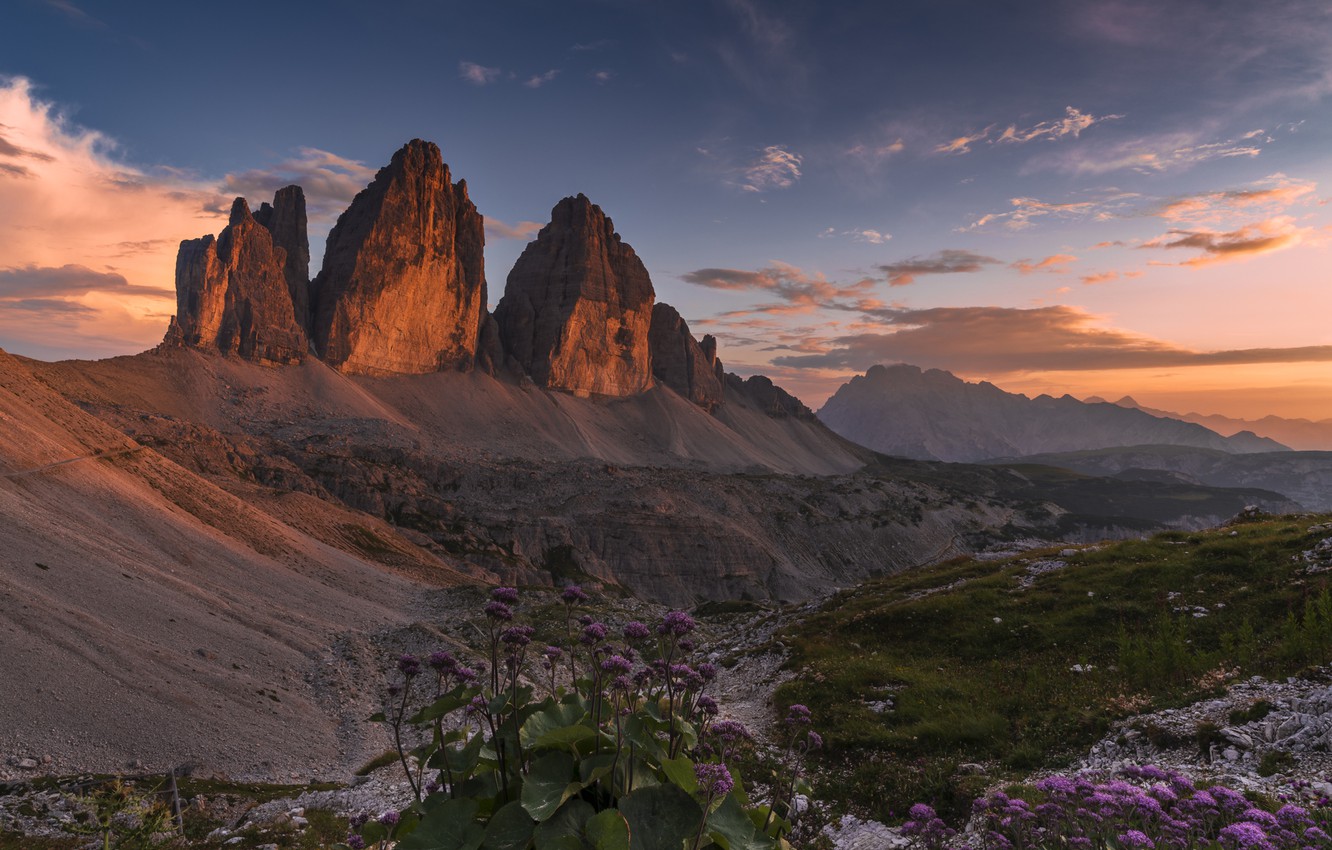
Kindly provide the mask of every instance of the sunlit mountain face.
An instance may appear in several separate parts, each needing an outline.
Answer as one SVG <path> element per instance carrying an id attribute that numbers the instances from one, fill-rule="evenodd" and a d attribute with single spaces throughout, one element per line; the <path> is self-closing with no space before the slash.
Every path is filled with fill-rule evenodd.
<path id="1" fill-rule="evenodd" d="M 1332 418 L 1332 332 L 1328 331 L 1332 168 L 1332 9 L 1317 0 L 1243 2 L 928 2 L 816 4 L 743 0 L 668 5 L 518 2 L 461 7 L 402 2 L 320 8 L 238 2 L 226 14 L 87 0 L 29 0 L 7 11 L 0 51 L 0 349 L 44 359 L 132 354 L 158 342 L 175 310 L 173 276 L 179 241 L 221 231 L 234 196 L 263 200 L 290 182 L 303 186 L 310 208 L 312 272 L 319 270 L 326 232 L 385 156 L 410 138 L 434 139 L 484 217 L 492 309 L 510 269 L 557 199 L 583 191 L 615 216 L 667 300 L 699 334 L 713 334 L 736 372 L 768 374 L 816 408 L 847 378 L 880 363 L 907 362 L 1022 392 L 1133 397 L 1153 408 L 1241 417 Z"/>

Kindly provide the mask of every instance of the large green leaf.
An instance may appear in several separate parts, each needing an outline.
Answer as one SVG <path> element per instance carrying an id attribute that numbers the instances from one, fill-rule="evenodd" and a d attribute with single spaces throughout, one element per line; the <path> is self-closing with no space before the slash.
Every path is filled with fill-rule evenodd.
<path id="1" fill-rule="evenodd" d="M 590 785 L 608 774 L 617 761 L 614 753 L 603 753 L 599 755 L 586 757 L 579 760 L 579 777 L 584 786 Z"/>
<path id="2" fill-rule="evenodd" d="M 535 761 L 523 786 L 521 796 L 522 805 L 531 816 L 540 823 L 553 815 L 566 800 L 578 793 L 584 785 L 577 779 L 573 755 L 565 752 L 552 752 Z"/>
<path id="3" fill-rule="evenodd" d="M 721 843 L 730 850 L 772 850 L 775 841 L 760 834 L 734 795 L 730 794 L 708 817 L 706 832 Z"/>
<path id="4" fill-rule="evenodd" d="M 485 829 L 482 847 L 486 850 L 525 850 L 532 841 L 535 824 L 519 801 L 511 801 L 498 809 L 491 818 Z"/>
<path id="5" fill-rule="evenodd" d="M 674 784 L 665 784 L 635 791 L 620 799 L 618 806 L 629 825 L 632 850 L 680 850 L 682 842 L 695 835 L 703 816 L 702 808 L 692 796 Z"/>
<path id="6" fill-rule="evenodd" d="M 580 721 L 587 715 L 582 705 L 575 703 L 555 703 L 548 700 L 546 705 L 527 719 L 522 725 L 521 734 L 522 743 L 526 746 L 543 746 L 541 739 L 554 731 L 580 725 Z M 590 724 L 587 728 L 591 731 Z"/>
<path id="7" fill-rule="evenodd" d="M 469 799 L 457 799 L 445 802 L 426 815 L 413 833 L 397 845 L 397 850 L 479 850 L 485 835 L 482 826 L 475 821 L 478 805 L 477 801 Z"/>
<path id="8" fill-rule="evenodd" d="M 447 715 L 469 704 L 471 699 L 464 697 L 459 688 L 454 691 L 444 695 L 409 718 L 407 722 L 415 724 L 432 721 L 436 719 Z"/>
<path id="9" fill-rule="evenodd" d="M 589 819 L 585 828 L 585 834 L 588 842 L 593 850 L 630 850 L 630 835 L 628 823 L 622 813 L 614 809 L 607 809 Z"/>
<path id="10" fill-rule="evenodd" d="M 570 800 L 546 821 L 537 825 L 534 835 L 535 841 L 535 850 L 585 850 L 585 845 L 581 837 L 584 832 L 584 826 L 593 815 L 594 811 L 592 806 L 584 800 L 575 798 Z"/>
<path id="11" fill-rule="evenodd" d="M 698 782 L 694 762 L 686 756 L 674 759 L 661 758 L 661 767 L 669 780 L 691 794 L 697 790 Z"/>

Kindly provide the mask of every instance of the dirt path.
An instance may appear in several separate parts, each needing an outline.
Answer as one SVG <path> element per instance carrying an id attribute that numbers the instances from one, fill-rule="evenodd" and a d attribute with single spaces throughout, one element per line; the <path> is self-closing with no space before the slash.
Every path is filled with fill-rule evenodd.
<path id="1" fill-rule="evenodd" d="M 127 455 L 144 450 L 144 446 L 103 451 L 89 455 L 70 458 L 24 470 L 0 472 L 0 476 L 14 478 L 43 472 L 58 467 L 82 461 L 106 458 Z"/>

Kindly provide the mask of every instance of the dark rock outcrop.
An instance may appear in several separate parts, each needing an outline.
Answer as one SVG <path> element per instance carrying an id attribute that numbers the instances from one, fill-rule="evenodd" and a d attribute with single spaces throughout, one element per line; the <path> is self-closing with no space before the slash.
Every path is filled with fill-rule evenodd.
<path id="1" fill-rule="evenodd" d="M 524 250 L 508 277 L 504 296 L 494 312 L 506 354 L 540 386 L 586 395 L 629 396 L 652 387 L 649 339 L 654 293 L 647 270 L 629 245 L 624 243 L 603 211 L 582 195 L 562 199 L 552 210 L 552 220 Z"/>
<path id="2" fill-rule="evenodd" d="M 305 196 L 300 186 L 291 185 L 278 190 L 272 203 L 264 202 L 254 214 L 255 220 L 266 228 L 272 236 L 274 245 L 286 251 L 284 273 L 298 324 L 309 329 L 309 269 L 310 257 Z"/>
<path id="3" fill-rule="evenodd" d="M 487 304 L 483 257 L 483 219 L 469 198 L 464 180 L 454 184 L 437 145 L 415 139 L 400 149 L 344 212 L 329 235 L 323 267 L 312 286 L 312 331 L 316 350 L 327 363 L 344 372 L 378 375 L 424 373 L 454 366 L 470 367 L 475 361 Z"/>
<path id="4" fill-rule="evenodd" d="M 770 417 L 815 420 L 815 414 L 799 399 L 775 384 L 767 376 L 757 375 L 744 379 L 732 373 L 725 373 L 725 385 L 727 390 L 741 395 Z"/>
<path id="5" fill-rule="evenodd" d="M 716 342 L 712 336 L 705 337 L 706 348 L 694 339 L 686 322 L 672 306 L 659 302 L 653 307 L 650 334 L 650 347 L 653 376 L 658 380 L 692 402 L 710 412 L 723 402 L 723 391 L 721 365 L 716 356 Z"/>
<path id="6" fill-rule="evenodd" d="M 177 312 L 168 331 L 166 342 L 228 353 L 263 362 L 286 363 L 299 361 L 308 351 L 307 335 L 297 319 L 285 272 L 286 250 L 275 245 L 270 231 L 254 219 L 244 198 L 235 198 L 228 225 L 216 240 L 211 235 L 181 242 L 176 267 Z"/>

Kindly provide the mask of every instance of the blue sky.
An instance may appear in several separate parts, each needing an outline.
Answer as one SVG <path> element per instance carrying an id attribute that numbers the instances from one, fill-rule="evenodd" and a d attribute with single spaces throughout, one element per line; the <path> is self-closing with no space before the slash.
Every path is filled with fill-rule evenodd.
<path id="1" fill-rule="evenodd" d="M 1128 394 L 1169 409 L 1332 417 L 1332 352 L 1328 188 L 1332 183 L 1332 6 L 1312 0 L 1136 2 L 716 2 L 269 3 L 193 4 L 12 0 L 0 38 L 0 233 L 0 348 L 39 357 L 104 356 L 151 346 L 164 330 L 176 241 L 220 229 L 227 198 L 244 193 L 255 203 L 289 181 L 303 184 L 311 198 L 314 262 L 335 215 L 399 145 L 414 136 L 434 140 L 489 222 L 487 269 L 493 304 L 519 251 L 559 198 L 582 191 L 603 207 L 649 266 L 660 298 L 677 306 L 697 333 L 717 333 L 728 366 L 770 374 L 815 405 L 845 378 L 877 362 L 904 360 L 1029 392 Z"/>

